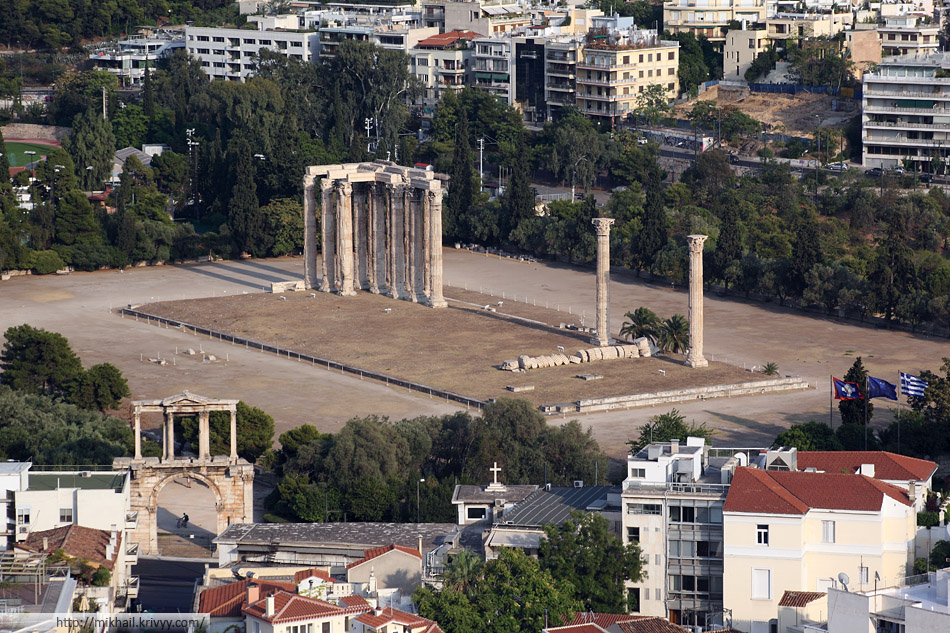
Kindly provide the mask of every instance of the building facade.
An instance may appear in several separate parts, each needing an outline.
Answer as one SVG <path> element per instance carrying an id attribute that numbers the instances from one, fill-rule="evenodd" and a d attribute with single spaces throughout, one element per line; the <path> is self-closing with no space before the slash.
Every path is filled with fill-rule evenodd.
<path id="1" fill-rule="evenodd" d="M 256 60 L 261 50 L 267 49 L 303 62 L 311 62 L 318 54 L 319 34 L 315 32 L 305 32 L 289 30 L 256 30 L 201 27 L 186 27 L 185 32 L 185 46 L 189 55 L 199 60 L 203 71 L 212 78 L 243 82 L 254 73 Z"/>
<path id="2" fill-rule="evenodd" d="M 669 0 L 663 6 L 663 28 L 673 33 L 692 32 L 697 38 L 703 34 L 710 42 L 722 44 L 725 40 L 725 32 L 730 22 L 740 22 L 754 23 L 763 21 L 766 16 L 767 0 Z"/>

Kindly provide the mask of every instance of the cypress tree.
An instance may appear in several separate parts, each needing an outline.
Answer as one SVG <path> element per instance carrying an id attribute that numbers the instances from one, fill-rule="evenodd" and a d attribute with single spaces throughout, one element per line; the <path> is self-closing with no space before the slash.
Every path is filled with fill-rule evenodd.
<path id="1" fill-rule="evenodd" d="M 726 272 L 730 265 L 741 258 L 742 252 L 741 236 L 739 228 L 739 215 L 735 204 L 726 204 L 721 216 L 721 228 L 715 251 L 712 256 L 714 276 L 726 283 Z"/>
<path id="2" fill-rule="evenodd" d="M 531 184 L 531 165 L 524 133 L 518 135 L 516 146 L 516 155 L 520 159 L 516 164 L 512 174 L 508 189 L 505 195 L 504 205 L 509 224 L 509 230 L 517 227 L 520 220 L 531 217 L 535 211 L 535 196 Z"/>
<path id="3" fill-rule="evenodd" d="M 456 130 L 456 134 L 448 199 L 448 206 L 457 226 L 466 225 L 471 212 L 472 200 L 474 193 L 474 180 L 473 153 L 471 149 L 467 117 L 465 109 L 460 107 Z"/>
<path id="4" fill-rule="evenodd" d="M 143 83 L 143 93 L 142 104 L 143 112 L 149 120 L 150 124 L 155 114 L 155 106 L 154 93 L 151 78 L 150 68 L 146 65 Z"/>
<path id="5" fill-rule="evenodd" d="M 2 182 L 9 183 L 10 179 L 9 176 L 9 167 L 10 167 L 2 131 L 0 129 L 0 173 L 4 179 Z"/>
<path id="6" fill-rule="evenodd" d="M 74 164 L 80 178 L 81 187 L 85 190 L 93 190 L 104 181 L 111 171 L 115 147 L 115 140 L 111 123 L 102 117 L 101 112 L 95 108 L 89 108 L 74 119 L 71 133 L 63 142 L 63 148 L 68 153 Z"/>
<path id="7" fill-rule="evenodd" d="M 658 169 L 651 169 L 646 184 L 643 226 L 640 241 L 639 257 L 641 268 L 652 268 L 657 255 L 667 243 L 667 228 L 666 215 L 663 203 L 660 173 Z"/>
<path id="8" fill-rule="evenodd" d="M 264 219 L 259 207 L 250 147 L 243 139 L 232 141 L 232 162 L 234 166 L 234 176 L 230 202 L 228 208 L 229 225 L 234 243 L 240 253 L 258 253 L 260 245 L 263 241 Z"/>

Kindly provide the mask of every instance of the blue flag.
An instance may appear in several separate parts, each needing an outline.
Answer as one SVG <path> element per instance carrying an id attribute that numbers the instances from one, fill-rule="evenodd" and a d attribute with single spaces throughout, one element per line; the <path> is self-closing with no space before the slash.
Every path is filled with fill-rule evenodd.
<path id="1" fill-rule="evenodd" d="M 896 386 L 893 384 L 881 379 L 868 376 L 868 398 L 882 397 L 893 400 L 897 400 Z"/>
<path id="2" fill-rule="evenodd" d="M 835 392 L 834 398 L 841 400 L 849 400 L 862 399 L 858 383 L 848 382 L 832 377 L 833 385 Z"/>
<path id="3" fill-rule="evenodd" d="M 928 386 L 927 382 L 916 376 L 901 372 L 899 373 L 902 392 L 908 396 L 919 397 L 923 397 L 924 393 L 924 389 Z"/>

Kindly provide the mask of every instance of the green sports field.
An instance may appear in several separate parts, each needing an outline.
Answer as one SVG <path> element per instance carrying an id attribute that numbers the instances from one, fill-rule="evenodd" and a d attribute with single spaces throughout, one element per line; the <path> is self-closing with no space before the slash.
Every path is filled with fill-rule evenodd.
<path id="1" fill-rule="evenodd" d="M 41 144 L 14 142 L 7 142 L 5 145 L 10 167 L 21 167 L 26 165 L 34 160 L 38 160 L 43 156 L 47 155 L 53 148 L 53 146 Z M 36 151 L 35 156 L 25 154 L 26 151 Z"/>

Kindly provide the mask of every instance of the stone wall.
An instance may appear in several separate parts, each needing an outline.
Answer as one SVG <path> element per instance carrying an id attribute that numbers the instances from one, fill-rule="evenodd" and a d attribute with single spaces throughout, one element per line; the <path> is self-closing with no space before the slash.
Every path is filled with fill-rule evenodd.
<path id="1" fill-rule="evenodd" d="M 19 123 L 6 125 L 1 127 L 4 139 L 32 139 L 54 141 L 62 141 L 70 132 L 72 128 L 53 126 Z"/>

